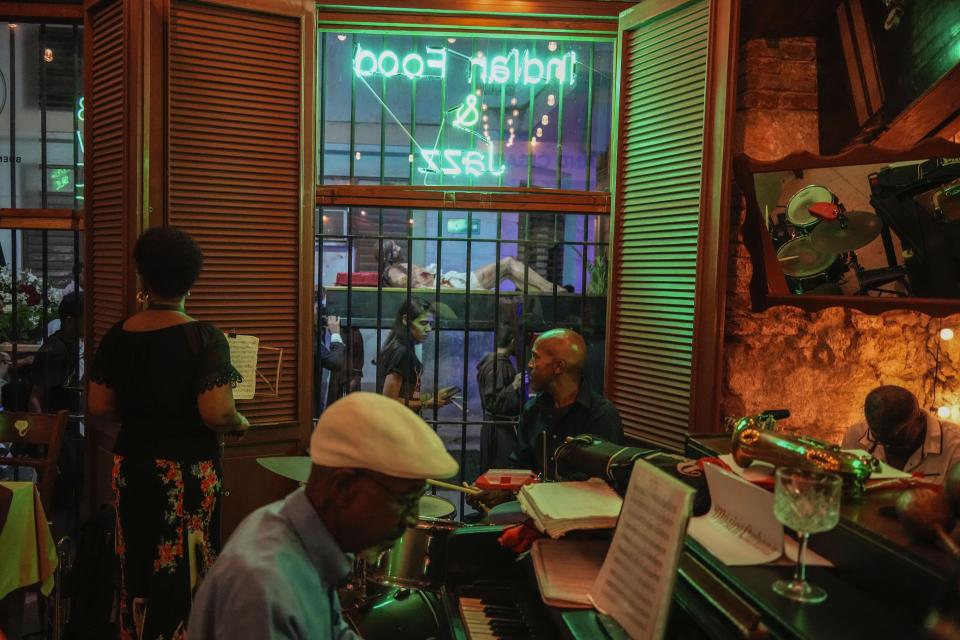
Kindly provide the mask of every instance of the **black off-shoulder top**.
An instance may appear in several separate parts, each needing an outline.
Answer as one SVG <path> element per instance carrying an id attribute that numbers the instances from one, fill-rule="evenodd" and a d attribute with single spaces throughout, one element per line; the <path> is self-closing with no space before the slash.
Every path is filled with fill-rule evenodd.
<path id="1" fill-rule="evenodd" d="M 209 323 L 194 321 L 151 331 L 126 331 L 119 322 L 105 335 L 93 359 L 90 375 L 92 381 L 113 389 L 117 397 L 121 426 L 114 450 L 116 454 L 131 457 L 174 460 L 186 462 L 216 458 L 218 454 L 218 442 L 215 433 L 203 424 L 198 408 L 197 397 L 202 392 L 227 384 L 235 387 L 242 377 L 231 364 L 227 340 L 221 331 Z"/>

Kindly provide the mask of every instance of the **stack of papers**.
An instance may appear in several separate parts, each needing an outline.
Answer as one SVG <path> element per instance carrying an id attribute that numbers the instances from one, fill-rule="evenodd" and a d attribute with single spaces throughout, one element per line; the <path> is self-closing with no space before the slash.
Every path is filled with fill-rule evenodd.
<path id="1" fill-rule="evenodd" d="M 540 539 L 533 543 L 531 555 L 541 596 L 545 604 L 565 608 L 593 608 L 589 595 L 603 564 L 609 545 L 609 541 L 585 540 L 558 540 Z"/>
<path id="2" fill-rule="evenodd" d="M 523 486 L 518 494 L 518 500 L 523 511 L 531 517 L 537 529 L 553 538 L 558 538 L 570 531 L 589 529 L 606 529 L 615 527 L 623 502 L 619 495 L 602 480 L 594 478 L 586 481 L 574 482 L 542 483 Z"/>

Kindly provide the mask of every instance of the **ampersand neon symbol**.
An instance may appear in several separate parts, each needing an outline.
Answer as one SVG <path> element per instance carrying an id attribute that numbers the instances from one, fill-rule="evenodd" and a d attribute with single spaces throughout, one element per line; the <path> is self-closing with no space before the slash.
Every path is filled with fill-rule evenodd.
<path id="1" fill-rule="evenodd" d="M 477 97 L 471 94 L 466 97 L 465 103 L 461 105 L 457 108 L 455 117 L 453 123 L 453 127 L 464 128 L 471 127 L 477 123 L 479 119 L 479 113 L 477 109 Z"/>

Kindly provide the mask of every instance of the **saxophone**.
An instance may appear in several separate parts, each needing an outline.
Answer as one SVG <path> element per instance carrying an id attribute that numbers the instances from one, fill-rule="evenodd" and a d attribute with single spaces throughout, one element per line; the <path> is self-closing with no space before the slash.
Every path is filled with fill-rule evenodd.
<path id="1" fill-rule="evenodd" d="M 880 463 L 875 457 L 866 454 L 860 455 L 841 451 L 839 446 L 803 435 L 790 435 L 776 431 L 776 421 L 771 415 L 763 414 L 728 421 L 732 426 L 732 454 L 735 462 L 742 467 L 748 467 L 755 459 L 778 466 L 790 466 L 807 467 L 838 474 L 843 480 L 845 494 L 859 496 L 864 493 L 866 482 L 874 472 L 880 472 Z"/>

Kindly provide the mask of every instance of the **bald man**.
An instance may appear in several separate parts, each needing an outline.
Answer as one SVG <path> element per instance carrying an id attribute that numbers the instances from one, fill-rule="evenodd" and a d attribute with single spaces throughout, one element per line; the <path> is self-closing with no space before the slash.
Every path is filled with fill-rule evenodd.
<path id="1" fill-rule="evenodd" d="M 583 380 L 582 374 L 587 355 L 586 345 L 580 334 L 568 329 L 557 329 L 541 334 L 534 344 L 529 364 L 531 390 L 539 393 L 530 399 L 523 408 L 518 425 L 518 444 L 510 457 L 512 467 L 531 468 L 552 478 L 555 474 L 553 453 L 566 437 L 589 433 L 611 442 L 622 443 L 624 438 L 620 417 L 613 403 L 591 390 Z"/>

